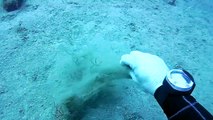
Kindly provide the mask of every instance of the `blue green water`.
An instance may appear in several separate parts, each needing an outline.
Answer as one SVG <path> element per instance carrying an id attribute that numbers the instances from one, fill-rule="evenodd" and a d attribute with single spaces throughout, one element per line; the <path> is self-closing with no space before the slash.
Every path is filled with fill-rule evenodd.
<path id="1" fill-rule="evenodd" d="M 157 55 L 164 59 L 169 68 L 182 67 L 189 71 L 194 77 L 197 85 L 192 95 L 208 110 L 213 114 L 213 98 L 212 94 L 213 88 L 213 26 L 213 0 L 176 0 L 174 5 L 168 4 L 169 0 L 64 0 L 27 0 L 23 6 L 18 10 L 11 12 L 6 12 L 1 6 L 0 13 L 0 119 L 3 120 L 60 120 L 64 119 L 79 120 L 165 120 L 166 117 L 153 96 L 143 91 L 128 75 L 128 71 L 121 67 L 119 63 L 121 56 L 133 50 L 139 50 Z"/>

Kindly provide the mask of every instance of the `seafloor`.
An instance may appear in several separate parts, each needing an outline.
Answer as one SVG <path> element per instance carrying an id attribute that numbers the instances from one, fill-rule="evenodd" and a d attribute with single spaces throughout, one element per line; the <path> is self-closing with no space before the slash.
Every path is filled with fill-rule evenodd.
<path id="1" fill-rule="evenodd" d="M 27 0 L 24 6 L 19 10 L 9 13 L 4 11 L 1 6 L 0 13 L 0 120 L 60 120 L 64 119 L 83 120 L 165 120 L 166 118 L 159 106 L 153 97 L 147 93 L 143 92 L 140 87 L 127 76 L 127 72 L 119 65 L 120 56 L 133 50 L 138 50 L 158 55 L 163 58 L 170 68 L 178 67 L 182 67 L 192 73 L 197 85 L 192 95 L 207 109 L 213 113 L 213 21 L 213 0 L 176 0 L 176 5 L 167 4 L 167 0 Z"/>

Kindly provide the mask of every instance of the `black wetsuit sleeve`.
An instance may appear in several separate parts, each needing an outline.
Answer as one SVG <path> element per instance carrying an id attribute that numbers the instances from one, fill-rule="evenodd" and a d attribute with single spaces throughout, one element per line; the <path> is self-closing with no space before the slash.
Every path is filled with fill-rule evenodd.
<path id="1" fill-rule="evenodd" d="M 156 91 L 154 95 L 154 96 L 161 107 L 169 120 L 213 120 L 213 117 L 210 112 L 207 111 L 202 105 L 197 102 L 195 98 L 190 95 L 185 95 L 183 96 L 179 95 L 175 95 L 165 94 L 163 88 L 161 87 L 159 87 Z"/>

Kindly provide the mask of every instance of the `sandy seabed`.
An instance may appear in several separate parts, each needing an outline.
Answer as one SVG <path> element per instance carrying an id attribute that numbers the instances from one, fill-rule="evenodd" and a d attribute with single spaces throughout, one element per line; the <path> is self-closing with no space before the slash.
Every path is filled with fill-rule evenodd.
<path id="1" fill-rule="evenodd" d="M 192 73 L 197 85 L 192 95 L 207 109 L 213 113 L 213 49 L 213 2 L 210 0 L 177 0 L 176 6 L 168 5 L 165 0 L 45 0 L 27 0 L 25 4 L 20 10 L 8 13 L 1 8 L 0 13 L 0 120 L 50 120 L 54 119 L 59 120 L 65 119 L 82 120 L 165 120 L 166 118 L 158 104 L 152 96 L 142 91 L 139 86 L 131 80 L 124 69 L 119 64 L 120 56 L 133 50 L 138 50 L 158 55 L 163 58 L 170 68 L 178 67 L 182 67 Z"/>

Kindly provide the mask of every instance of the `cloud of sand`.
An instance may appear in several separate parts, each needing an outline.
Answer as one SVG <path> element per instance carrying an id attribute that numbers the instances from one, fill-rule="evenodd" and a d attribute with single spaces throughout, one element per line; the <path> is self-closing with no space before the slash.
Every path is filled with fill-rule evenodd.
<path id="1" fill-rule="evenodd" d="M 51 90 L 57 104 L 60 104 L 71 98 L 74 100 L 81 101 L 81 103 L 74 102 L 74 104 L 81 104 L 88 99 L 92 97 L 105 87 L 111 84 L 113 80 L 120 80 L 124 78 L 129 78 L 128 71 L 119 65 L 120 55 L 118 55 L 114 52 L 108 47 L 98 46 L 99 47 L 90 46 L 82 49 L 76 52 L 68 49 L 64 46 L 61 46 L 56 56 L 56 61 L 55 66 L 50 74 L 49 79 L 51 87 Z"/>

